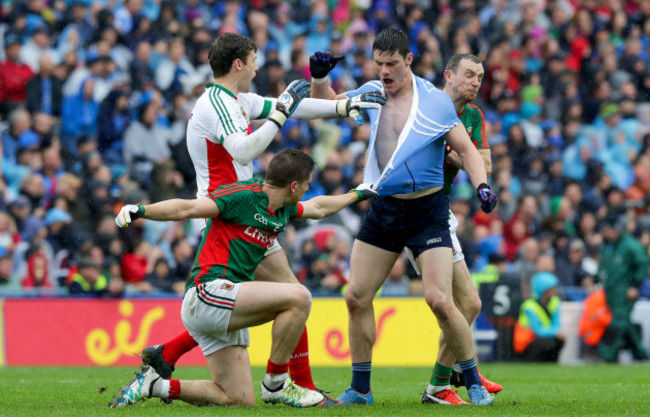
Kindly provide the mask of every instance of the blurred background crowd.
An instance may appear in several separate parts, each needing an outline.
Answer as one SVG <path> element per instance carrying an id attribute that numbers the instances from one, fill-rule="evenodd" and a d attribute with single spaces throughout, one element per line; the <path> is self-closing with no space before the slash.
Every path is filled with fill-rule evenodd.
<path id="1" fill-rule="evenodd" d="M 450 204 L 459 221 L 458 233 L 468 266 L 479 283 L 504 279 L 520 281 L 525 292 L 533 273 L 551 271 L 559 278 L 561 298 L 581 301 L 597 284 L 603 220 L 608 214 L 620 219 L 619 226 L 649 249 L 650 239 L 650 1 L 640 0 L 288 0 L 219 1 L 215 0 L 2 0 L 0 12 L 0 99 L 2 172 L 0 183 L 0 295 L 87 294 L 117 296 L 139 294 L 181 294 L 200 235 L 193 223 L 159 223 L 141 220 L 121 231 L 112 220 L 122 204 L 195 197 L 194 170 L 185 145 L 185 127 L 194 103 L 212 77 L 208 57 L 210 43 L 225 31 L 248 35 L 256 41 L 259 68 L 252 90 L 264 96 L 277 96 L 294 78 L 309 78 L 309 55 L 323 49 L 347 57 L 329 75 L 336 92 L 344 92 L 375 78 L 371 42 L 378 31 L 395 25 L 410 35 L 415 73 L 440 86 L 445 64 L 453 53 L 473 53 L 483 60 L 486 74 L 476 104 L 482 109 L 493 160 L 492 185 L 499 195 L 498 209 L 488 215 L 478 210 L 475 192 L 462 172 L 457 178 Z M 307 196 L 343 193 L 360 182 L 370 130 L 343 120 L 288 121 L 264 154 L 254 161 L 256 174 L 262 177 L 272 154 L 285 147 L 297 147 L 313 155 L 320 169 Z M 319 222 L 294 222 L 281 239 L 297 277 L 316 294 L 339 294 L 347 281 L 351 245 L 367 206 L 366 201 Z M 385 296 L 421 293 L 421 282 L 406 260 L 399 259 L 382 291 Z M 640 296 L 650 298 L 650 281 L 647 277 Z"/>

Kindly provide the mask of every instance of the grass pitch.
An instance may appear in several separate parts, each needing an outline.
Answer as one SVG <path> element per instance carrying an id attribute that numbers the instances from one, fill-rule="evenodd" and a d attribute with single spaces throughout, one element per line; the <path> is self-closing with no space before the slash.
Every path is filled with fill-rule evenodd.
<path id="1" fill-rule="evenodd" d="M 431 372 L 429 368 L 377 368 L 373 370 L 372 382 L 376 402 L 374 406 L 367 406 L 308 409 L 295 409 L 279 405 L 265 405 L 258 399 L 255 407 L 251 409 L 223 408 L 199 408 L 177 401 L 167 407 L 154 398 L 125 409 L 109 409 L 107 405 L 112 395 L 132 378 L 134 369 L 118 367 L 108 368 L 74 367 L 0 367 L 0 416 L 162 416 L 304 416 L 415 416 L 442 413 L 446 415 L 497 416 L 543 416 L 650 415 L 650 365 L 644 364 L 630 366 L 598 365 L 563 367 L 553 365 L 481 364 L 481 372 L 491 379 L 504 385 L 504 391 L 496 396 L 493 407 L 453 407 L 421 404 L 420 399 Z M 314 368 L 313 373 L 317 385 L 338 394 L 348 386 L 350 378 L 350 368 Z M 206 368 L 194 367 L 180 367 L 174 376 L 181 379 L 208 379 L 209 375 Z M 264 368 L 255 368 L 252 373 L 257 388 L 264 374 Z M 467 400 L 465 388 L 459 394 Z"/>

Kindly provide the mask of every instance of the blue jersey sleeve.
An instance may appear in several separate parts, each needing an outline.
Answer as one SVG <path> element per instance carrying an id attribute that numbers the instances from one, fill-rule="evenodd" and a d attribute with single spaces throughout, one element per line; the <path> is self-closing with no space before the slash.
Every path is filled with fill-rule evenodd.
<path id="1" fill-rule="evenodd" d="M 422 111 L 426 116 L 434 118 L 432 120 L 428 120 L 436 126 L 449 130 L 460 123 L 454 104 L 450 97 L 445 93 L 426 80 L 418 79 L 418 80 L 422 85 L 427 94 L 426 99 L 420 101 L 423 108 Z"/>

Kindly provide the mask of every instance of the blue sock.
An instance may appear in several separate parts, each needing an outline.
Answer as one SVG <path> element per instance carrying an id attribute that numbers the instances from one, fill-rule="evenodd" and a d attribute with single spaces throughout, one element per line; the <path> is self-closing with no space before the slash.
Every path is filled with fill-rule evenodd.
<path id="1" fill-rule="evenodd" d="M 466 361 L 458 362 L 464 376 L 466 388 L 470 389 L 469 388 L 473 385 L 482 385 L 478 372 L 477 368 L 477 364 L 476 357 L 472 357 L 472 358 Z"/>
<path id="2" fill-rule="evenodd" d="M 362 394 L 367 394 L 370 390 L 371 362 L 365 362 L 361 363 L 352 363 L 352 377 L 351 388 L 358 392 Z"/>

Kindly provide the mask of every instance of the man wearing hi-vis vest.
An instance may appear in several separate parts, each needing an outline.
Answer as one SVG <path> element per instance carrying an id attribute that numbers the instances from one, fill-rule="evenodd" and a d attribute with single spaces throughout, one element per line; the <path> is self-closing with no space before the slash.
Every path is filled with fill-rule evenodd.
<path id="1" fill-rule="evenodd" d="M 541 361 L 548 362 L 557 360 L 559 352 L 564 343 L 564 336 L 560 330 L 560 300 L 557 294 L 558 279 L 551 272 L 538 272 L 531 278 L 532 296 L 521 305 L 519 318 L 514 330 L 514 349 L 526 361 Z"/>

